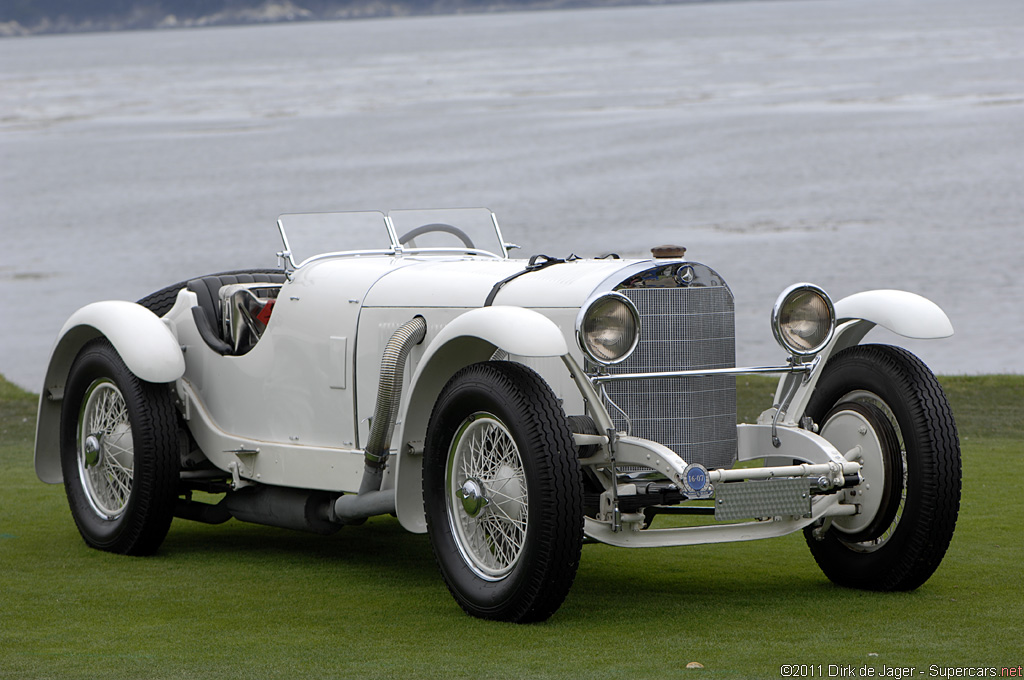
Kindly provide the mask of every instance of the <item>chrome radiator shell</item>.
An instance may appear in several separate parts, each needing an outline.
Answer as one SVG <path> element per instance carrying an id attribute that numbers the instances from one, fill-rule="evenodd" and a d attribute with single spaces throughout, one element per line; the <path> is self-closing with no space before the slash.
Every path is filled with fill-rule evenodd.
<path id="1" fill-rule="evenodd" d="M 652 268 L 623 282 L 614 288 L 635 303 L 641 318 L 640 341 L 634 353 L 626 360 L 608 369 L 611 374 L 725 368 L 735 367 L 735 313 L 732 293 L 720 276 L 708 267 L 694 263 L 676 263 Z M 604 385 L 607 408 L 617 428 L 667 446 L 688 462 L 700 463 L 708 468 L 731 467 L 737 456 L 735 376 L 705 376 L 617 381 Z"/>

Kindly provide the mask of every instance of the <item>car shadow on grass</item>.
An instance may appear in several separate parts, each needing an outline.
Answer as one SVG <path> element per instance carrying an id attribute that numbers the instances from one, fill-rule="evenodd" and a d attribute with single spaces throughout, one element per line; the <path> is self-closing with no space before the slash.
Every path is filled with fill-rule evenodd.
<path id="1" fill-rule="evenodd" d="M 227 558 L 251 564 L 285 561 L 291 565 L 315 565 L 330 561 L 341 567 L 372 571 L 381 570 L 401 571 L 407 577 L 414 578 L 421 574 L 430 579 L 436 578 L 436 569 L 427 536 L 407 533 L 393 517 L 372 518 L 364 525 L 343 527 L 334 535 L 324 536 L 299 531 L 262 526 L 231 520 L 221 525 L 209 526 L 176 518 L 158 554 L 176 559 L 216 559 Z"/>
<path id="2" fill-rule="evenodd" d="M 764 605 L 766 590 L 790 593 L 808 608 L 833 587 L 816 568 L 801 539 L 784 549 L 770 543 L 732 546 L 631 550 L 599 545 L 585 545 L 578 574 L 564 606 L 551 620 L 571 627 L 602 613 L 612 617 L 636 610 L 686 609 L 692 616 L 692 602 L 704 602 L 712 595 L 717 607 L 738 611 L 755 611 Z M 397 588 L 432 591 L 442 601 L 450 601 L 435 562 L 427 536 L 407 533 L 394 518 L 372 518 L 365 525 L 345 527 L 330 537 L 233 521 L 212 527 L 177 519 L 159 554 L 166 559 L 191 563 L 215 577 L 220 564 L 243 565 L 262 579 L 318 579 L 322 573 L 344 582 L 343 589 L 378 586 L 382 578 L 395 583 Z M 454 605 L 451 613 L 462 615 Z"/>

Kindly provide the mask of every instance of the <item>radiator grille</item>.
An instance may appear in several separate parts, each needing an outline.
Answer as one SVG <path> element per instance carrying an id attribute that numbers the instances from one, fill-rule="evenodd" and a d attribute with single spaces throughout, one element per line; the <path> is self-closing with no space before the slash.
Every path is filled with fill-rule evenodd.
<path id="1" fill-rule="evenodd" d="M 607 384 L 606 396 L 610 399 L 609 412 L 618 427 L 634 435 L 656 441 L 675 451 L 686 461 L 700 463 L 709 468 L 732 467 L 737 452 L 735 378 L 731 376 L 701 377 L 627 381 Z M 704 287 L 619 288 L 619 292 L 631 299 L 640 313 L 642 328 L 640 341 L 633 355 L 611 369 L 611 373 L 626 373 L 735 367 L 735 339 L 734 306 L 731 291 L 724 285 Z M 628 420 L 616 407 L 628 415 Z"/>

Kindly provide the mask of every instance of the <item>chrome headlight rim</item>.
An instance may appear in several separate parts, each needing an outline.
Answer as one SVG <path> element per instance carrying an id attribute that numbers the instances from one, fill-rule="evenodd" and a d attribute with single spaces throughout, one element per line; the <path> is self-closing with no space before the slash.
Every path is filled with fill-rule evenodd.
<path id="1" fill-rule="evenodd" d="M 818 354 L 828 346 L 834 336 L 836 327 L 836 315 L 834 305 L 828 294 L 819 286 L 809 283 L 797 283 L 786 288 L 778 297 L 773 307 L 772 316 L 772 329 L 775 337 L 780 346 L 795 357 L 804 358 L 812 357 Z M 789 336 L 783 328 L 783 315 L 790 306 L 797 301 L 799 297 L 809 294 L 821 299 L 828 315 L 820 320 L 827 322 L 827 329 L 821 339 L 813 345 L 808 347 L 801 347 L 792 343 Z"/>
<path id="2" fill-rule="evenodd" d="M 608 291 L 601 293 L 595 294 L 584 303 L 577 316 L 575 326 L 577 344 L 588 358 L 594 362 L 603 366 L 611 366 L 621 363 L 631 356 L 639 343 L 641 326 L 640 315 L 633 302 L 623 294 L 613 291 Z M 613 301 L 624 306 L 632 318 L 634 333 L 627 350 L 615 358 L 611 359 L 597 354 L 587 342 L 585 324 L 591 312 L 595 310 L 597 305 L 606 301 Z"/>

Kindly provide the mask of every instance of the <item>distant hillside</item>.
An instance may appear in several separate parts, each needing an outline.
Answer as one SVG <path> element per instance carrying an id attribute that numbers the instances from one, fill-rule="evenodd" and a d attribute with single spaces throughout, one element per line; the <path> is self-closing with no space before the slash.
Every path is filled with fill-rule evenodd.
<path id="1" fill-rule="evenodd" d="M 550 9 L 653 4 L 675 4 L 702 0 L 4 0 L 0 7 L 0 36 L 95 31 L 155 29 L 291 21 L 326 20 L 438 14 L 493 12 L 538 9 Z"/>

